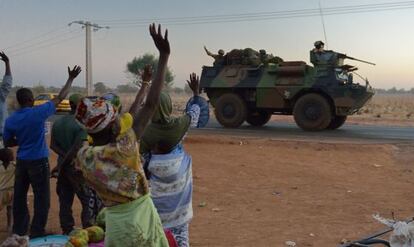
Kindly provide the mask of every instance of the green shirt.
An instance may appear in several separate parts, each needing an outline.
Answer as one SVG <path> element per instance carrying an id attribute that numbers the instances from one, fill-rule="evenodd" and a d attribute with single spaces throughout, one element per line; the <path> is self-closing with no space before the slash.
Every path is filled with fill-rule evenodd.
<path id="1" fill-rule="evenodd" d="M 79 140 L 87 140 L 87 132 L 83 129 L 80 126 L 76 121 L 74 115 L 70 114 L 59 119 L 53 124 L 52 131 L 52 136 L 57 146 L 59 146 L 64 152 L 68 152 L 75 143 Z"/>

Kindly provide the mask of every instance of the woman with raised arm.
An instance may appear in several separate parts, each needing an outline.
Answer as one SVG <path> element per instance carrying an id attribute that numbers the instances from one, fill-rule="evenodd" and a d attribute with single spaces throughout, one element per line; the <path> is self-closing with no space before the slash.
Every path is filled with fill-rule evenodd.
<path id="1" fill-rule="evenodd" d="M 172 112 L 172 104 L 170 96 L 165 92 L 161 92 L 160 102 L 151 122 L 147 127 L 141 139 L 140 146 L 140 152 L 145 161 L 144 166 L 150 185 L 152 198 L 157 209 L 164 227 L 171 231 L 175 238 L 179 247 L 189 247 L 189 223 L 193 217 L 192 202 L 192 160 L 190 155 L 184 150 L 182 142 L 190 127 L 202 127 L 207 123 L 209 116 L 207 101 L 199 95 L 199 79 L 195 73 L 191 73 L 188 84 L 193 93 L 193 97 L 188 101 L 185 112 L 182 116 L 176 117 L 171 116 Z"/>
<path id="2" fill-rule="evenodd" d="M 105 241 L 105 247 L 132 246 L 159 246 L 163 247 L 168 245 L 159 216 L 150 197 L 148 185 L 143 169 L 140 163 L 138 141 L 141 137 L 157 106 L 164 81 L 170 49 L 166 31 L 163 37 L 160 25 L 156 31 L 155 24 L 151 24 L 149 29 L 154 42 L 160 53 L 158 66 L 156 74 L 148 93 L 145 104 L 139 109 L 134 106 L 130 112 L 134 121 L 130 129 L 122 130 L 117 109 L 111 102 L 102 98 L 95 100 L 84 98 L 79 104 L 76 115 L 78 121 L 93 139 L 93 145 L 86 143 L 80 148 L 77 157 L 77 162 L 88 184 L 94 188 L 106 206 L 104 217 L 106 230 Z M 136 101 L 141 101 L 141 95 L 137 94 Z"/>

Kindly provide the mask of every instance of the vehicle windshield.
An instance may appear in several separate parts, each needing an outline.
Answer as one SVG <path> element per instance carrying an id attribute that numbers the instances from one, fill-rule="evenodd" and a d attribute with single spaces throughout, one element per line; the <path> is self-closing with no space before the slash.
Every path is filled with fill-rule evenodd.
<path id="1" fill-rule="evenodd" d="M 349 77 L 348 76 L 348 72 L 344 70 L 340 69 L 335 69 L 336 75 L 337 79 L 345 82 L 348 82 Z"/>

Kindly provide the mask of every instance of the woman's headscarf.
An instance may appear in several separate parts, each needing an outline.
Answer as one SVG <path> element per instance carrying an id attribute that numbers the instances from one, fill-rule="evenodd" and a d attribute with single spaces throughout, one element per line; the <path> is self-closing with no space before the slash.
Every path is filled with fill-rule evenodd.
<path id="1" fill-rule="evenodd" d="M 147 126 L 141 139 L 140 148 L 141 153 L 145 153 L 148 152 L 161 142 L 162 142 L 163 146 L 172 149 L 180 142 L 187 131 L 190 125 L 190 120 L 189 116 L 185 115 L 180 117 L 172 117 L 172 104 L 171 99 L 167 92 L 163 91 L 160 95 L 160 99 L 159 104 L 153 116 L 151 123 Z"/>
<path id="2" fill-rule="evenodd" d="M 102 98 L 99 98 L 95 100 L 92 100 L 86 97 L 79 102 L 76 112 L 75 117 L 79 124 L 84 128 L 85 128 L 88 133 L 97 133 L 101 131 L 111 124 L 115 120 L 117 116 L 117 111 L 115 107 L 109 102 Z"/>

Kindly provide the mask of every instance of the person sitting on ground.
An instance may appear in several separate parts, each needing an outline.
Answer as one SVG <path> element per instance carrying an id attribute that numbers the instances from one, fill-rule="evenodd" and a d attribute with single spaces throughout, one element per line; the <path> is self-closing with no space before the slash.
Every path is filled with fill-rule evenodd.
<path id="1" fill-rule="evenodd" d="M 76 66 L 71 70 L 68 66 L 68 79 L 58 96 L 47 102 L 41 105 L 34 106 L 34 97 L 32 91 L 27 88 L 22 88 L 16 91 L 16 97 L 20 107 L 6 120 L 3 135 L 3 139 L 5 147 L 18 146 L 15 178 L 13 208 L 13 216 L 14 220 L 13 229 L 13 233 L 21 236 L 27 235 L 29 226 L 29 213 L 27 205 L 27 194 L 30 184 L 34 194 L 34 214 L 33 219 L 30 225 L 30 238 L 46 235 L 45 228 L 47 222 L 50 203 L 50 177 L 48 157 L 48 149 L 45 137 L 45 123 L 48 117 L 54 115 L 56 111 L 56 107 L 68 94 L 73 81 L 77 77 L 81 71 L 80 66 Z"/>
<path id="2" fill-rule="evenodd" d="M 11 149 L 5 148 L 0 148 L 0 163 L 1 161 L 0 168 L 0 211 L 2 211 L 5 207 L 7 211 L 7 229 L 10 234 L 12 230 L 12 212 L 13 190 L 14 184 L 15 168 L 14 155 Z"/>
<path id="3" fill-rule="evenodd" d="M 208 56 L 210 56 L 214 58 L 214 61 L 213 65 L 216 66 L 220 66 L 224 65 L 225 61 L 225 54 L 224 50 L 220 49 L 218 50 L 218 54 L 214 54 L 207 49 L 205 45 L 204 47 L 204 51 L 205 50 Z"/>
<path id="4" fill-rule="evenodd" d="M 165 77 L 170 50 L 167 30 L 163 38 L 160 25 L 157 30 L 154 23 L 150 27 L 150 33 L 156 46 L 160 53 L 156 75 L 150 88 L 144 105 L 139 111 L 137 106 L 131 108 L 130 113 L 133 118 L 132 128 L 127 129 L 121 134 L 119 118 L 119 114 L 114 106 L 107 100 L 100 98 L 94 101 L 84 98 L 78 106 L 76 116 L 78 121 L 92 137 L 94 143 L 90 146 L 87 141 L 83 143 L 77 155 L 77 165 L 81 170 L 88 184 L 96 191 L 106 207 L 104 216 L 106 229 L 105 238 L 105 246 L 109 247 L 126 246 L 157 246 L 164 247 L 168 245 L 159 216 L 150 197 L 148 185 L 139 157 L 138 142 L 142 135 L 157 106 Z M 136 102 L 141 100 L 138 93 L 133 105 L 140 105 Z"/>
<path id="5" fill-rule="evenodd" d="M 82 97 L 80 94 L 72 94 L 69 98 L 71 113 L 63 117 L 54 122 L 51 133 L 51 142 L 50 147 L 58 156 L 57 165 L 52 172 L 52 177 L 57 177 L 56 192 L 59 198 L 59 218 L 63 234 L 68 235 L 74 228 L 75 222 L 72 213 L 72 207 L 75 194 L 76 194 L 82 206 L 81 219 L 82 227 L 86 228 L 93 225 L 97 215 L 102 207 L 102 203 L 93 190 L 83 182 L 82 173 L 74 168 L 73 162 L 68 162 L 66 166 L 62 166 L 62 161 L 67 153 L 75 143 L 88 140 L 86 131 L 79 126 L 75 119 L 74 115 L 78 104 Z"/>
<path id="6" fill-rule="evenodd" d="M 199 79 L 194 73 L 190 75 L 190 81 L 187 81 L 193 93 L 193 97 L 189 100 L 185 114 L 183 116 L 175 118 L 171 116 L 172 110 L 172 104 L 170 96 L 166 92 L 162 92 L 159 105 L 153 117 L 150 125 L 146 128 L 140 144 L 140 152 L 144 160 L 144 168 L 149 179 L 152 198 L 160 216 L 164 227 L 171 231 L 180 247 L 185 247 L 189 246 L 189 223 L 193 216 L 192 203 L 192 161 L 190 156 L 184 151 L 182 141 L 190 127 L 198 127 L 201 119 L 205 123 L 208 118 L 208 105 L 206 101 L 199 96 Z"/>

